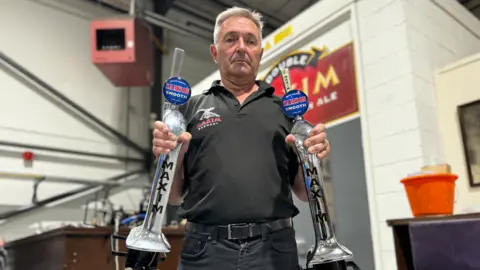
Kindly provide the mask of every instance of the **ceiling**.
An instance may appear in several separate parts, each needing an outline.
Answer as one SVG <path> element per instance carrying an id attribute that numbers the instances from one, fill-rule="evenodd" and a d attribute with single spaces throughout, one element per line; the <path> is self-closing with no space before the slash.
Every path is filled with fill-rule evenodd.
<path id="1" fill-rule="evenodd" d="M 267 36 L 281 26 L 320 0 L 277 0 L 273 1 L 259 0 L 135 0 L 138 6 L 144 7 L 148 10 L 153 10 L 154 5 L 163 6 L 163 10 L 159 13 L 171 22 L 176 22 L 190 30 L 199 32 L 204 36 L 212 33 L 216 17 L 219 13 L 228 8 L 234 6 L 245 7 L 263 14 L 264 27 L 263 36 Z M 100 3 L 112 8 L 126 12 L 130 9 L 131 0 L 86 0 L 93 2 Z M 480 0 L 456 0 L 474 15 L 480 19 Z"/>
<path id="2" fill-rule="evenodd" d="M 174 0 L 170 8 L 182 13 L 186 16 L 190 16 L 194 18 L 194 20 L 199 20 L 203 22 L 202 24 L 210 25 L 212 30 L 214 25 L 216 16 L 221 12 L 226 9 L 233 6 L 245 7 L 258 12 L 262 14 L 264 22 L 264 36 L 266 36 L 293 18 L 319 0 L 277 0 L 273 1 L 257 0 Z M 169 17 L 168 12 L 165 16 Z"/>
<path id="3" fill-rule="evenodd" d="M 259 12 L 263 15 L 265 23 L 265 35 L 267 35 L 280 26 L 299 14 L 319 0 L 277 0 L 273 1 L 259 0 L 135 0 L 139 6 L 145 6 L 152 7 L 154 3 L 168 6 L 163 15 L 167 16 L 172 9 L 183 14 L 181 20 L 189 19 L 202 21 L 202 24 L 213 25 L 216 15 L 227 8 L 234 6 L 245 7 Z M 125 12 L 129 9 L 132 0 L 87 0 L 87 1 L 96 3 Z M 476 16 L 480 18 L 480 0 L 456 0 Z"/>
<path id="4" fill-rule="evenodd" d="M 195 31 L 199 31 L 211 35 L 214 27 L 216 16 L 225 9 L 235 6 L 247 8 L 261 13 L 264 21 L 264 28 L 263 35 L 266 36 L 293 18 L 319 0 L 277 0 L 273 1 L 257 0 L 137 0 L 137 9 L 154 10 L 154 5 L 161 6 L 161 11 L 156 10 L 156 13 L 166 17 L 170 22 L 176 22 Z M 87 0 L 112 8 L 125 12 L 130 9 L 131 0 Z"/>
<path id="5" fill-rule="evenodd" d="M 480 0 L 458 0 L 459 4 L 460 3 L 475 16 L 480 19 Z"/>

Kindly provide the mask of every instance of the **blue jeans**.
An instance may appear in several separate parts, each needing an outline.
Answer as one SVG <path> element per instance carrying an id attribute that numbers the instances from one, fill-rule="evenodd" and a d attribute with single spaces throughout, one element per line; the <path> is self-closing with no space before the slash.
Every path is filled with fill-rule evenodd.
<path id="1" fill-rule="evenodd" d="M 299 270 L 297 248 L 295 237 L 295 231 L 292 226 L 278 231 L 265 233 L 253 239 L 237 240 L 219 239 L 215 233 L 201 233 L 185 232 L 183 248 L 181 252 L 178 270 Z"/>

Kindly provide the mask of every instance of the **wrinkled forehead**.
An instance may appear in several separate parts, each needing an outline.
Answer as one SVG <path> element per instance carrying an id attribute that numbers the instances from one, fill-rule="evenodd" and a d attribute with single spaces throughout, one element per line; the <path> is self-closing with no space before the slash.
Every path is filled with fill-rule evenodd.
<path id="1" fill-rule="evenodd" d="M 243 17 L 233 17 L 226 19 L 221 26 L 220 31 L 220 36 L 222 37 L 226 35 L 240 35 L 245 36 L 243 35 L 254 36 L 260 39 L 260 31 L 256 24 L 251 20 L 247 18 Z"/>

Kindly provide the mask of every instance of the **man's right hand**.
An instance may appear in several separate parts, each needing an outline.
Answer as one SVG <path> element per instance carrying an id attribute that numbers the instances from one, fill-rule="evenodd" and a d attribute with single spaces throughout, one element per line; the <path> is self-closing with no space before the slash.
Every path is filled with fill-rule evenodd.
<path id="1" fill-rule="evenodd" d="M 161 154 L 167 154 L 173 149 L 177 146 L 177 143 L 182 142 L 182 146 L 181 148 L 180 155 L 184 154 L 188 148 L 189 143 L 192 137 L 191 133 L 185 132 L 178 137 L 171 132 L 166 124 L 160 121 L 156 121 L 154 124 L 155 128 L 153 132 L 153 154 L 157 157 Z"/>

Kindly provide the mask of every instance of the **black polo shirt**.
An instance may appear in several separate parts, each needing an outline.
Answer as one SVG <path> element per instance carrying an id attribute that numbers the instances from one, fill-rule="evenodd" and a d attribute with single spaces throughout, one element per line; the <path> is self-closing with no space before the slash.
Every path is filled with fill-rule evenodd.
<path id="1" fill-rule="evenodd" d="M 234 95 L 215 81 L 209 90 L 200 95 L 194 96 L 184 105 L 179 108 L 187 120 L 187 131 L 193 135 L 184 160 L 184 168 L 186 195 L 178 213 L 180 217 L 190 221 L 211 224 L 227 224 L 249 222 L 267 222 L 281 218 L 292 217 L 298 214 L 298 210 L 294 205 L 290 188 L 298 169 L 298 161 L 292 147 L 285 143 L 285 138 L 290 132 L 293 123 L 284 114 L 281 108 L 281 98 L 274 95 L 274 87 L 258 80 L 259 90 L 251 94 L 241 106 Z"/>

